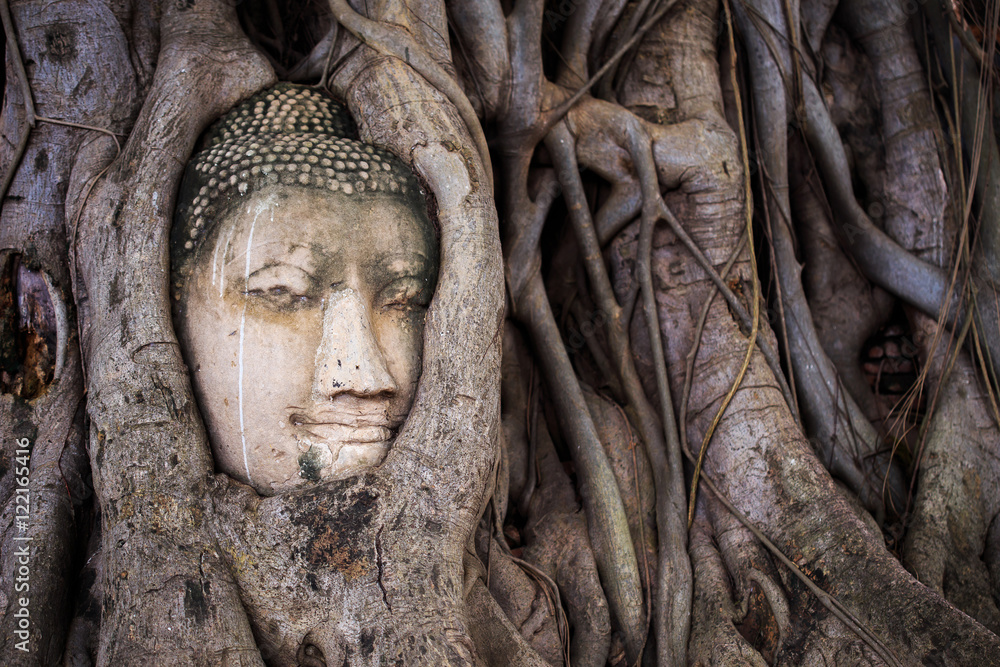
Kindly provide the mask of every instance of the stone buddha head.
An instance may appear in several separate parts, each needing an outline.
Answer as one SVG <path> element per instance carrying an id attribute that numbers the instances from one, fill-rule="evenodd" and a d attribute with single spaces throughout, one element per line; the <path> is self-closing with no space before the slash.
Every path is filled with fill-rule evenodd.
<path id="1" fill-rule="evenodd" d="M 180 192 L 171 241 L 173 303 L 176 328 L 211 441 L 217 469 L 269 495 L 311 483 L 350 477 L 382 462 L 410 409 L 421 371 L 424 317 L 436 283 L 438 262 L 436 236 L 421 189 L 408 166 L 390 153 L 354 139 L 353 123 L 343 107 L 316 90 L 283 83 L 244 102 L 209 129 L 203 149 L 189 163 Z"/>

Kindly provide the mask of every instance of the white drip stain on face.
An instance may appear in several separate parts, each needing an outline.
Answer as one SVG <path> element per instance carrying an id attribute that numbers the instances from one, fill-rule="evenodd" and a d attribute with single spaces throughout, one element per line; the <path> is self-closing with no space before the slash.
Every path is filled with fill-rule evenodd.
<path id="1" fill-rule="evenodd" d="M 212 266 L 212 282 L 213 288 L 216 284 L 218 269 L 218 263 L 219 251 L 223 244 L 223 235 L 218 233 L 215 246 L 213 253 Z M 220 290 L 220 298 L 222 295 L 221 288 Z M 226 245 L 228 246 L 228 237 Z"/>
<path id="2" fill-rule="evenodd" d="M 225 243 L 222 249 L 221 257 L 224 259 L 219 263 L 219 256 L 220 244 L 222 240 L 222 235 L 220 234 L 216 245 L 215 252 L 213 256 L 212 276 L 212 284 L 216 285 L 216 273 L 217 267 L 219 274 L 219 297 L 224 298 L 225 276 L 225 269 L 226 265 L 225 258 L 229 251 L 229 247 L 236 227 L 231 225 L 225 237 Z"/>
<path id="3" fill-rule="evenodd" d="M 218 234 L 213 254 L 212 267 L 212 282 L 213 288 L 216 284 L 218 267 L 218 259 L 220 247 L 222 246 L 223 240 L 223 234 Z M 223 296 L 220 285 L 220 297 Z M 227 240 L 227 246 L 228 244 L 228 238 Z"/>
<path id="4" fill-rule="evenodd" d="M 254 485 L 250 472 L 246 440 L 244 413 L 244 390 L 243 383 L 244 365 L 243 361 L 245 318 L 247 301 L 244 297 L 241 315 L 239 331 L 238 374 L 238 404 L 240 433 L 242 444 L 242 451 L 245 470 L 249 484 Z M 244 292 L 248 291 L 250 272 L 250 260 L 255 226 L 260 214 L 266 210 L 270 211 L 272 225 L 273 223 L 274 209 L 269 199 L 257 207 L 249 232 L 245 256 Z"/>

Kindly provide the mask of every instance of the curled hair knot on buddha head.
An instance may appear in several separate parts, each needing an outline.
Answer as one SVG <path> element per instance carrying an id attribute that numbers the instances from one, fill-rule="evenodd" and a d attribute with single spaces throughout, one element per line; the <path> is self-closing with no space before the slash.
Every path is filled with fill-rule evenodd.
<path id="1" fill-rule="evenodd" d="M 190 274 L 191 261 L 222 218 L 254 191 L 272 185 L 318 189 L 357 199 L 380 197 L 397 198 L 411 206 L 426 211 L 422 190 L 411 169 L 392 153 L 358 140 L 355 125 L 345 107 L 316 89 L 287 83 L 281 83 L 244 101 L 209 128 L 202 142 L 205 147 L 194 155 L 187 166 L 179 194 L 171 236 L 172 280 L 175 298 L 183 282 Z"/>

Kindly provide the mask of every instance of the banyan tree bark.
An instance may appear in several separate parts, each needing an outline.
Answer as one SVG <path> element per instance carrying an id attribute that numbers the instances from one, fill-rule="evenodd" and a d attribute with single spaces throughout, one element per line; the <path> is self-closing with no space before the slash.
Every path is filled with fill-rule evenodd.
<path id="1" fill-rule="evenodd" d="M 64 207 L 76 155 L 94 143 L 99 133 L 34 118 L 67 119 L 126 134 L 138 110 L 137 83 L 150 75 L 149 43 L 156 44 L 143 12 L 117 7 L 118 13 L 98 3 L 83 3 L 92 16 L 85 26 L 76 22 L 81 7 L 25 2 L 10 7 L 10 16 L 16 23 L 24 60 L 33 65 L 30 90 L 19 77 L 11 41 L 7 45 L 7 78 L 2 119 L 4 146 L 0 160 L 6 196 L 0 218 L 0 243 L 3 268 L 3 376 L 0 415 L 0 431 L 3 435 L 2 480 L 3 523 L 0 529 L 2 621 L 4 659 L 7 664 L 56 664 L 63 656 L 75 578 L 92 528 L 92 493 L 86 447 L 88 435 L 77 311 L 73 296 L 71 262 L 66 250 L 71 240 Z M 118 20 L 132 20 L 133 61 L 130 57 Z M 24 146 L 24 155 L 16 157 L 14 146 Z M 116 106 L 107 106 L 106 99 L 117 99 Z M 88 89 L 89 95 L 71 93 Z"/>
<path id="2" fill-rule="evenodd" d="M 239 593 L 209 527 L 212 460 L 168 316 L 166 241 L 181 169 L 201 129 L 236 101 L 273 78 L 270 69 L 233 28 L 232 13 L 220 5 L 205 3 L 190 8 L 168 7 L 161 19 L 159 56 L 151 87 L 127 142 L 116 157 L 113 142 L 102 137 L 76 156 L 71 182 L 76 184 L 67 207 L 74 234 L 75 283 L 87 380 L 91 465 L 96 493 L 100 499 L 104 572 L 99 664 L 128 664 L 160 656 L 170 662 L 260 664 L 248 620 L 239 603 Z M 163 627 L 171 627 L 175 640 L 166 644 L 160 636 Z"/>
<path id="3" fill-rule="evenodd" d="M 332 0 L 328 3 L 16 1 L 10 6 L 0 168 L 11 178 L 0 217 L 0 502 L 0 653 L 5 664 L 373 665 L 377 664 L 1000 665 L 1000 467 L 996 375 L 1000 346 L 996 300 L 996 138 L 977 104 L 989 90 L 995 44 L 954 41 L 938 0 L 913 13 L 902 1 L 656 0 Z M 180 176 L 202 130 L 220 114 L 279 78 L 321 83 L 350 107 L 363 140 L 390 149 L 418 172 L 436 215 L 442 264 L 424 335 L 423 370 L 413 409 L 384 463 L 360 476 L 266 497 L 216 471 L 169 315 L 167 242 Z M 918 382 L 897 405 L 870 382 L 861 360 L 892 315 L 916 354 Z M 18 587 L 23 566 L 30 574 L 30 597 Z"/>

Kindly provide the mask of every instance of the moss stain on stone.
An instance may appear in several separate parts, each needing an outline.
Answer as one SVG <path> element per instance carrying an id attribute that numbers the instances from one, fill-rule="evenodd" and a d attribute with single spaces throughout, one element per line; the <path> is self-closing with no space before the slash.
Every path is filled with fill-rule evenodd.
<path id="1" fill-rule="evenodd" d="M 320 481 L 320 471 L 322 467 L 320 451 L 316 448 L 311 446 L 309 450 L 299 456 L 298 461 L 301 476 L 305 479 L 314 482 Z"/>

